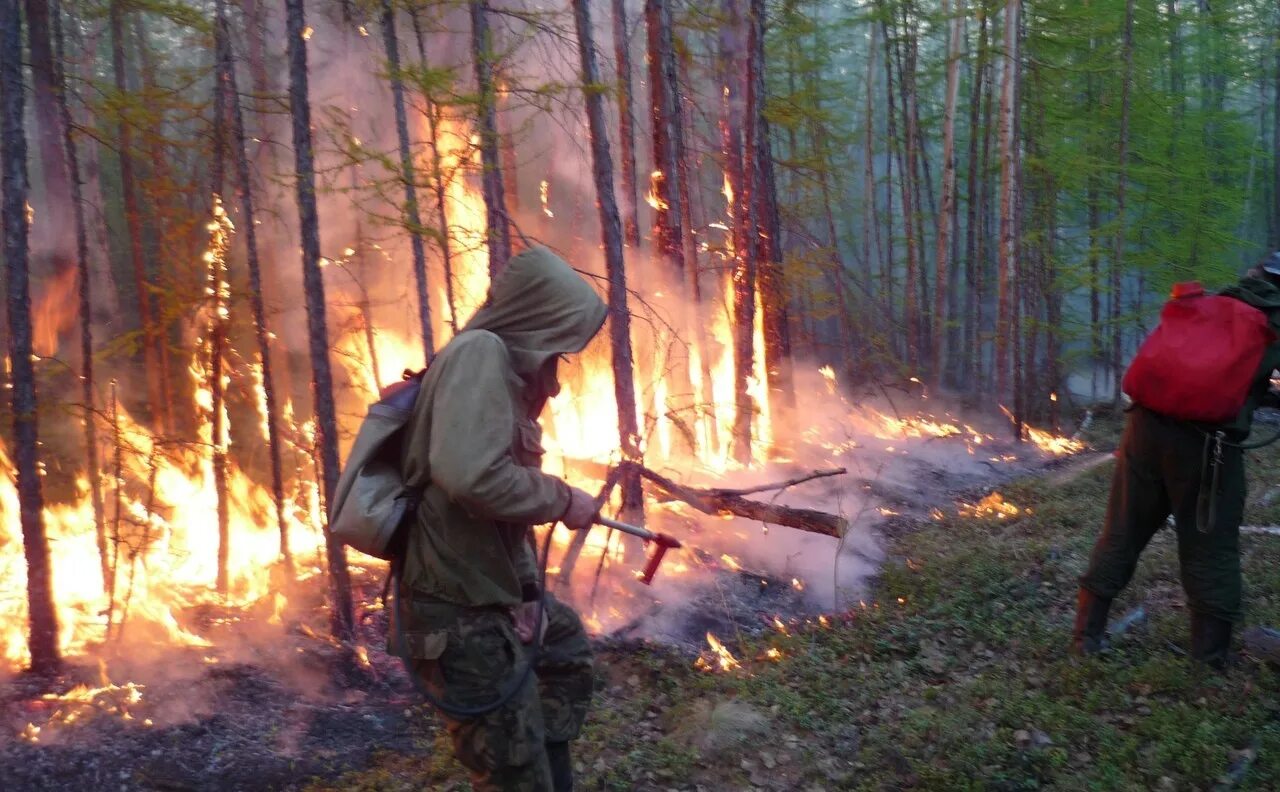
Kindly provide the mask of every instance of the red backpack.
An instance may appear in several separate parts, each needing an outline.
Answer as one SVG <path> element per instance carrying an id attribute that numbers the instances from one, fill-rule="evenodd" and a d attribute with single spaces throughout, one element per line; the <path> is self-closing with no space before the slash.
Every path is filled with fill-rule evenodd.
<path id="1" fill-rule="evenodd" d="M 1142 344 L 1123 378 L 1123 389 L 1138 405 L 1175 419 L 1209 423 L 1223 423 L 1233 420 L 1243 407 L 1266 348 L 1277 339 L 1263 311 L 1231 297 L 1207 295 L 1198 282 L 1176 284 L 1172 298 L 1162 310 L 1159 324 Z"/>

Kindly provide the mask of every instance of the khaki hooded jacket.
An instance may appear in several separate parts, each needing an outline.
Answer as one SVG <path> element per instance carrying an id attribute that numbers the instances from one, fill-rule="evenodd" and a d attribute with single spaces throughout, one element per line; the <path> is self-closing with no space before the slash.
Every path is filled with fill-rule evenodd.
<path id="1" fill-rule="evenodd" d="M 402 582 L 414 595 L 470 607 L 515 605 L 537 595 L 537 568 L 529 537 L 529 526 L 557 521 L 568 510 L 569 486 L 540 470 L 543 453 L 538 416 L 547 400 L 558 392 L 552 358 L 581 351 L 602 326 L 608 310 L 597 294 L 564 260 L 542 247 L 515 255 L 490 288 L 489 298 L 460 333 L 441 350 L 429 368 L 405 432 L 401 465 L 408 488 L 424 488 L 415 528 L 409 536 Z"/>

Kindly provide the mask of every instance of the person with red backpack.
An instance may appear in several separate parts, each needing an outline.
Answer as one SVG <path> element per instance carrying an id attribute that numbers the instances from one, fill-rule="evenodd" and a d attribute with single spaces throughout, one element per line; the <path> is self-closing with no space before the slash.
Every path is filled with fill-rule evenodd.
<path id="1" fill-rule="evenodd" d="M 1233 626 L 1241 617 L 1242 586 L 1239 552 L 1239 532 L 1245 500 L 1244 451 L 1256 408 L 1280 404 L 1269 382 L 1280 361 L 1280 252 L 1271 254 L 1235 285 L 1209 296 L 1196 284 L 1179 284 L 1161 316 L 1161 323 L 1143 344 L 1125 376 L 1124 390 L 1132 399 L 1120 445 L 1104 527 L 1092 551 L 1087 571 L 1081 576 L 1071 648 L 1074 654 L 1091 655 L 1107 649 L 1106 630 L 1110 605 L 1132 578 L 1141 552 L 1172 513 L 1176 528 L 1182 581 L 1191 617 L 1191 657 L 1221 671 L 1227 664 Z"/>

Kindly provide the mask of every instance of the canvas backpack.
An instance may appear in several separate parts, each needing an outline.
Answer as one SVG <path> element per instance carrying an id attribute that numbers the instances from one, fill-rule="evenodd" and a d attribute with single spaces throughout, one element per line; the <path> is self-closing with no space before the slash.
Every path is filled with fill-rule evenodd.
<path id="1" fill-rule="evenodd" d="M 424 369 L 416 372 L 405 370 L 402 381 L 381 390 L 379 401 L 371 404 L 361 424 L 337 484 L 329 515 L 329 530 L 338 540 L 360 552 L 385 560 L 392 560 L 403 552 L 409 528 L 422 492 L 406 488 L 400 465 L 403 430 L 410 417 L 422 385 Z"/>

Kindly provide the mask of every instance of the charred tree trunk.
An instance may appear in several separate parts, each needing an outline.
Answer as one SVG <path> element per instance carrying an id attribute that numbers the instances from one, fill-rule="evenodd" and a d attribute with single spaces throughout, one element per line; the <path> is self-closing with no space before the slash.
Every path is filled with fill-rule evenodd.
<path id="1" fill-rule="evenodd" d="M 417 292 L 419 321 L 424 353 L 424 361 L 429 365 L 434 354 L 435 347 L 431 322 L 424 245 L 421 232 L 422 224 L 417 198 L 414 168 L 406 114 L 403 81 L 400 74 L 399 44 L 395 28 L 395 13 L 390 0 L 382 0 L 382 22 L 384 46 L 388 60 L 399 149 L 401 173 L 405 194 L 404 221 L 410 236 L 414 275 Z"/>
<path id="2" fill-rule="evenodd" d="M 941 386 L 945 367 L 944 340 L 948 331 L 948 307 L 947 296 L 953 291 L 948 288 L 950 265 L 949 260 L 956 186 L 956 169 L 954 137 L 956 108 L 958 93 L 958 75 L 961 46 L 961 20 L 963 16 L 963 0 L 957 0 L 955 12 L 953 17 L 950 1 L 942 0 L 943 16 L 950 16 L 946 92 L 943 121 L 943 173 L 941 207 L 937 219 L 935 259 L 935 282 L 932 331 L 932 379 L 935 389 Z"/>
<path id="3" fill-rule="evenodd" d="M 0 209 L 6 277 L 7 316 L 15 466 L 20 520 L 27 566 L 29 649 L 33 673 L 54 674 L 60 667 L 57 615 L 53 598 L 49 549 L 43 518 L 43 497 L 39 471 L 38 408 L 33 357 L 29 286 L 27 200 L 28 196 L 27 149 L 24 122 L 24 91 L 22 69 L 21 17 L 18 0 L 0 0 L 0 168 L 3 180 L 3 197 Z"/>
<path id="4" fill-rule="evenodd" d="M 1116 227 L 1110 276 L 1112 297 L 1111 326 L 1111 350 L 1112 400 L 1114 405 L 1121 404 L 1122 346 L 1122 333 L 1120 312 L 1122 288 L 1122 273 L 1126 244 L 1126 200 L 1131 94 L 1134 70 L 1133 57 L 1134 0 L 1127 0 L 1122 35 L 1122 48 L 1123 70 L 1121 94 L 1121 107 L 1118 149 L 1118 166 L 1116 196 Z"/>
<path id="5" fill-rule="evenodd" d="M 637 250 L 640 246 L 639 217 L 637 194 L 637 173 L 632 103 L 632 72 L 625 0 L 612 0 L 613 22 L 613 37 L 616 63 L 622 190 L 621 210 L 623 219 L 624 237 L 627 246 Z"/>
<path id="6" fill-rule="evenodd" d="M 452 247 L 447 207 L 447 184 L 449 176 L 445 173 L 439 145 L 439 128 L 440 106 L 430 95 L 424 95 L 424 114 L 427 119 L 432 173 L 432 187 L 435 199 L 440 249 L 447 307 L 451 332 L 456 336 L 459 326 L 454 288 Z M 420 62 L 423 69 L 428 67 L 424 37 L 416 8 L 410 15 L 415 34 Z"/>
<path id="7" fill-rule="evenodd" d="M 72 200 L 67 166 L 64 160 L 62 118 L 58 110 L 57 67 L 54 60 L 51 31 L 51 5 L 49 0 L 24 0 L 25 7 L 34 104 L 43 184 L 43 189 L 39 195 L 37 217 L 31 232 L 37 243 L 37 250 L 47 247 L 55 255 L 53 268 L 56 275 L 71 265 L 69 245 L 64 241 L 65 235 L 58 232 L 60 225 L 54 221 L 57 216 L 63 216 Z"/>
<path id="8" fill-rule="evenodd" d="M 319 440 L 323 495 L 326 505 L 331 503 L 338 476 L 337 423 L 333 397 L 323 278 L 320 268 L 320 246 L 311 133 L 306 44 L 304 39 L 305 21 L 303 0 L 286 0 L 287 22 L 287 45 L 290 79 L 289 91 L 296 176 L 296 189 L 301 231 L 303 276 L 308 319 L 308 334 L 312 373 L 312 388 Z M 329 532 L 326 522 L 325 531 L 331 602 L 331 632 L 341 641 L 349 640 L 353 634 L 353 610 L 349 576 L 344 548 Z"/>
<path id="9" fill-rule="evenodd" d="M 255 211 L 244 120 L 230 48 L 226 47 L 219 77 L 224 81 L 225 96 L 230 97 L 229 112 L 233 145 L 232 149 L 243 220 L 251 305 L 256 340 L 260 357 L 266 415 L 265 415 L 272 493 L 280 539 L 279 552 L 286 571 L 292 577 L 293 564 L 286 518 L 279 425 L 279 409 L 275 392 L 269 330 L 265 313 Z M 225 0 L 219 0 L 217 21 L 224 42 L 230 42 L 230 32 L 225 11 Z"/>
<path id="10" fill-rule="evenodd" d="M 774 445 L 778 445 L 780 438 L 790 438 L 796 404 L 791 360 L 788 320 L 788 294 L 783 267 L 781 226 L 769 126 L 766 114 L 765 61 L 765 5 L 763 0 L 751 0 L 750 18 L 753 66 L 749 75 L 755 100 L 755 112 L 748 122 L 755 128 L 757 178 L 754 193 L 759 224 L 754 236 L 757 252 L 760 297 L 763 314 L 763 356 L 769 400 L 775 426 Z M 830 210 L 830 193 L 825 166 L 822 170 L 822 185 L 826 209 Z M 828 210 L 829 232 L 838 261 L 838 242 L 831 216 Z"/>
<path id="11" fill-rule="evenodd" d="M 59 0 L 51 0 L 50 9 L 54 54 L 55 99 L 60 122 L 60 130 L 68 173 L 75 237 L 80 323 L 80 379 L 86 451 L 86 461 L 97 543 L 105 592 L 109 583 L 110 569 L 106 537 L 105 510 L 102 492 L 95 411 L 92 316 L 93 292 L 89 261 L 88 238 L 77 149 L 71 132 L 72 122 L 67 99 L 66 79 L 63 70 L 64 44 Z"/>
<path id="12" fill-rule="evenodd" d="M 1272 144 L 1271 149 L 1273 170 L 1271 223 L 1272 235 L 1270 246 L 1273 251 L 1280 247 L 1280 9 L 1277 9 L 1276 32 L 1272 39 L 1275 50 L 1273 66 Z"/>
<path id="13" fill-rule="evenodd" d="M 623 457 L 628 463 L 641 460 L 630 332 L 630 317 L 627 304 L 626 279 L 621 222 L 613 187 L 613 164 L 609 145 L 599 71 L 597 65 L 588 0 L 574 0 L 573 4 L 592 154 L 593 174 L 597 196 L 597 205 L 605 250 L 614 390 L 618 413 L 618 426 Z M 623 512 L 643 517 L 643 499 L 639 477 L 633 474 L 623 477 Z"/>
<path id="14" fill-rule="evenodd" d="M 509 222 L 506 206 L 497 124 L 496 93 L 494 79 L 492 39 L 488 18 L 488 0 L 469 0 L 472 41 L 472 50 L 478 97 L 478 127 L 482 168 L 482 190 L 486 207 L 486 222 L 490 278 L 494 277 L 504 269 L 511 255 L 511 244 Z"/>
<path id="15" fill-rule="evenodd" d="M 140 328 L 149 408 L 159 421 L 162 431 L 169 431 L 159 348 L 162 342 L 151 308 L 153 295 L 148 280 L 144 251 L 132 146 L 132 126 L 122 107 L 118 120 L 116 141 L 120 167 L 121 188 L 123 195 L 124 212 Z M 115 90 L 122 100 L 128 94 L 124 48 L 124 11 L 123 0 L 111 0 L 108 15 L 111 38 L 111 56 Z"/>
<path id="16" fill-rule="evenodd" d="M 1010 335 L 1013 323 L 1014 297 L 1012 274 L 1016 266 L 1017 248 L 1014 212 L 1016 207 L 1014 150 L 1016 145 L 1014 137 L 1015 105 L 1014 96 L 1017 68 L 1018 19 L 1021 0 L 1008 0 L 1005 9 L 1005 49 L 1000 111 L 1001 188 L 1000 195 L 1000 235 L 998 271 L 998 301 L 995 356 L 996 390 L 1000 397 L 1008 395 L 1010 386 Z"/>
<path id="17" fill-rule="evenodd" d="M 680 168 L 675 129 L 678 98 L 676 94 L 671 13 L 667 0 L 646 0 L 645 11 L 648 40 L 649 77 L 652 111 L 653 162 L 658 173 L 654 175 L 652 188 L 657 204 L 655 208 L 654 243 L 657 253 L 665 260 L 674 282 L 681 281 L 686 263 L 683 259 L 683 239 L 678 202 L 680 194 L 679 183 Z"/>
<path id="18" fill-rule="evenodd" d="M 747 50 L 745 89 L 745 104 L 741 125 L 745 132 L 742 147 L 742 192 L 738 199 L 737 219 L 742 225 L 743 246 L 733 274 L 733 302 L 735 419 L 733 429 L 733 457 L 741 464 L 748 464 L 752 458 L 753 421 L 759 408 L 750 392 L 749 383 L 754 376 L 755 352 L 754 340 L 756 302 L 758 213 L 757 209 L 758 175 L 757 151 L 759 99 L 753 74 L 761 66 L 756 61 L 758 29 L 753 20 L 747 19 Z"/>
<path id="19" fill-rule="evenodd" d="M 238 98 L 227 94 L 223 64 L 231 60 L 229 39 L 223 26 L 215 23 L 215 55 L 217 76 L 214 85 L 211 181 L 212 206 L 209 227 L 211 236 L 205 257 L 207 266 L 205 294 L 208 299 L 207 309 L 206 341 L 208 353 L 207 368 L 207 384 L 211 397 L 210 424 L 210 450 L 216 497 L 216 513 L 219 541 L 217 555 L 216 590 L 223 598 L 229 593 L 229 569 L 230 535 L 227 484 L 227 428 L 224 421 L 225 399 L 223 370 L 228 331 L 229 286 L 227 282 L 225 261 L 229 240 L 224 223 L 225 216 L 221 200 L 225 178 L 226 128 L 226 100 Z"/>

